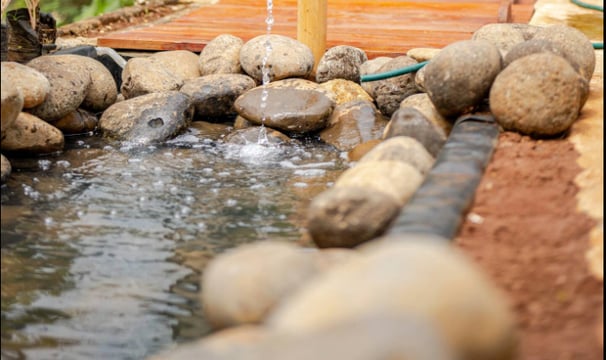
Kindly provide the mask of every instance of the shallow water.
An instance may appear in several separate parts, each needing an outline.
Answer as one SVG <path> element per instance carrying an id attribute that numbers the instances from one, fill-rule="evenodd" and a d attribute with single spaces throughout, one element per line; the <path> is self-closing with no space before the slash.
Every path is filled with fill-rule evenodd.
<path id="1" fill-rule="evenodd" d="M 192 130 L 163 146 L 136 147 L 107 143 L 93 136 L 68 140 L 67 150 L 60 154 L 42 158 L 15 159 L 14 166 L 20 168 L 2 188 L 2 358 L 61 359 L 140 359 L 180 342 L 198 338 L 209 332 L 198 301 L 200 271 L 214 255 L 239 244 L 265 239 L 296 241 L 300 238 L 306 205 L 313 196 L 326 188 L 348 164 L 331 148 L 315 143 L 279 148 L 260 147 L 256 144 L 229 147 Z"/>

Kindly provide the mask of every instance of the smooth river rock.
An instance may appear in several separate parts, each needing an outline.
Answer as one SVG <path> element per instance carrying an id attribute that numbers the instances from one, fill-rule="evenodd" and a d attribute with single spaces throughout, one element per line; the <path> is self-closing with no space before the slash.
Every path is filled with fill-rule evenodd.
<path id="1" fill-rule="evenodd" d="M 373 87 L 372 93 L 379 109 L 384 115 L 390 117 L 398 108 L 402 100 L 418 92 L 415 81 L 415 73 L 410 73 L 389 78 L 384 80 L 374 81 L 371 86 Z M 417 64 L 417 61 L 407 56 L 399 56 L 389 61 L 379 68 L 378 73 L 386 72 Z"/>
<path id="2" fill-rule="evenodd" d="M 335 267 L 305 285 L 292 297 L 282 303 L 272 314 L 268 321 L 269 328 L 277 331 L 298 334 L 309 333 L 378 313 L 393 317 L 408 316 L 419 321 L 426 321 L 437 333 L 454 353 L 454 359 L 478 360 L 509 360 L 514 358 L 516 344 L 515 323 L 503 295 L 471 260 L 457 249 L 445 242 L 440 242 L 419 236 L 410 238 L 379 239 L 361 248 L 362 256 Z"/>
<path id="3" fill-rule="evenodd" d="M 92 113 L 86 110 L 82 109 L 76 109 L 76 110 L 52 124 L 59 129 L 65 134 L 75 135 L 76 134 L 83 134 L 91 132 L 95 130 L 97 126 L 98 122 L 98 118 Z"/>
<path id="4" fill-rule="evenodd" d="M 12 170 L 10 162 L 4 155 L 0 154 L 0 183 L 5 183 L 8 179 L 10 175 Z"/>
<path id="5" fill-rule="evenodd" d="M 356 47 L 344 45 L 339 45 L 331 48 L 326 51 L 318 62 L 316 73 L 316 82 L 321 83 L 335 79 L 343 79 L 352 81 L 358 83 L 360 80 L 360 65 L 368 60 L 366 53 L 361 49 Z"/>
<path id="6" fill-rule="evenodd" d="M 366 100 L 371 102 L 375 101 L 373 99 L 359 84 L 349 80 L 341 79 L 333 79 L 319 84 L 319 89 L 324 89 L 331 94 L 331 98 L 339 105 L 345 103 L 355 100 Z"/>
<path id="7" fill-rule="evenodd" d="M 180 91 L 190 96 L 192 103 L 195 108 L 195 117 L 206 121 L 219 120 L 229 120 L 237 115 L 234 105 L 235 100 L 245 92 L 255 87 L 256 83 L 251 77 L 241 74 L 212 74 L 185 81 Z"/>
<path id="8" fill-rule="evenodd" d="M 264 125 L 281 131 L 301 134 L 323 129 L 327 123 L 334 106 L 334 101 L 320 91 L 294 88 L 279 88 L 269 87 L 265 89 L 260 86 L 246 92 L 236 100 L 234 106 L 240 116 L 258 125 Z M 263 102 L 262 98 L 265 91 L 267 92 L 267 101 Z"/>
<path id="9" fill-rule="evenodd" d="M 388 121 L 384 117 L 376 108 L 373 103 L 367 100 L 356 100 L 336 106 L 333 111 L 326 127 L 320 133 L 320 138 L 325 142 L 333 146 L 341 151 L 347 151 L 352 150 L 355 146 L 368 141 L 380 138 Z"/>
<path id="10" fill-rule="evenodd" d="M 312 71 L 314 64 L 314 57 L 309 47 L 300 41 L 281 35 L 261 35 L 254 38 L 245 43 L 240 50 L 240 63 L 244 71 L 259 83 L 263 82 L 262 66 L 263 60 L 267 53 L 268 44 L 272 48 L 266 63 L 268 71 L 269 80 L 273 81 L 293 77 L 297 77 L 306 78 Z"/>
<path id="11" fill-rule="evenodd" d="M 540 136 L 551 136 L 559 134 L 567 130 L 578 117 L 581 101 L 584 94 L 580 85 L 587 82 L 572 67 L 566 60 L 559 56 L 549 53 L 538 53 L 521 58 L 513 62 L 497 76 L 490 92 L 490 108 L 499 124 L 508 130 L 517 131 L 527 135 Z"/>
<path id="12" fill-rule="evenodd" d="M 117 86 L 112 74 L 101 62 L 89 57 L 83 56 L 81 60 L 89 73 L 90 74 L 91 82 L 86 95 L 80 107 L 95 112 L 100 112 L 106 109 L 111 105 L 116 102 L 117 96 Z"/>
<path id="13" fill-rule="evenodd" d="M 1 134 L 4 134 L 7 128 L 11 126 L 17 118 L 23 107 L 23 97 L 18 87 L 14 86 L 14 84 L 5 79 L 3 75 L 0 81 L 1 103 L 1 115 L 0 119 L 1 129 Z"/>
<path id="14" fill-rule="evenodd" d="M 502 56 L 504 56 L 516 45 L 526 40 L 523 33 L 520 28 L 513 26 L 515 24 L 505 23 L 493 23 L 491 24 L 487 24 L 481 27 L 473 33 L 472 40 L 484 40 L 492 43 L 498 48 Z"/>
<path id="15" fill-rule="evenodd" d="M 170 71 L 161 63 L 150 58 L 137 57 L 129 59 L 122 73 L 122 77 L 121 94 L 127 99 L 151 93 L 178 90 L 183 84 L 183 79 Z"/>
<path id="16" fill-rule="evenodd" d="M 174 50 L 170 51 L 165 51 L 157 52 L 151 55 L 150 59 L 159 63 L 166 69 L 181 79 L 188 80 L 201 76 L 198 62 L 199 60 L 199 55 L 187 50 Z"/>
<path id="17" fill-rule="evenodd" d="M 43 102 L 50 90 L 50 82 L 44 75 L 31 67 L 15 62 L 2 61 L 1 64 L 1 69 L 0 71 L 3 81 L 8 81 L 7 86 L 18 88 L 23 96 L 23 108 L 31 108 L 41 104 Z"/>
<path id="18" fill-rule="evenodd" d="M 335 183 L 334 187 L 365 187 L 385 194 L 389 196 L 402 207 L 414 193 L 423 181 L 423 177 L 421 173 L 411 165 L 398 161 L 391 161 L 384 160 L 359 163 L 342 173 Z"/>
<path id="19" fill-rule="evenodd" d="M 50 86 L 50 90 L 43 103 L 27 111 L 42 119 L 51 123 L 60 119 L 78 108 L 86 97 L 92 81 L 87 63 L 86 57 L 75 55 L 46 55 L 35 58 L 26 65 L 35 69 L 41 73 L 49 80 Z"/>
<path id="20" fill-rule="evenodd" d="M 447 46 L 426 65 L 425 76 L 425 87 L 429 96 L 439 113 L 446 117 L 455 117 L 473 110 L 487 95 L 494 79 L 501 70 L 501 56 L 497 47 L 492 43 L 482 40 L 467 40 L 453 43 Z"/>
<path id="21" fill-rule="evenodd" d="M 400 108 L 409 107 L 414 108 L 420 112 L 437 127 L 443 131 L 446 137 L 450 132 L 453 126 L 453 122 L 441 115 L 438 111 L 427 93 L 421 93 L 409 96 L 400 103 Z"/>
<path id="22" fill-rule="evenodd" d="M 314 197 L 307 210 L 307 229 L 314 243 L 321 248 L 343 247 L 347 248 L 352 247 L 381 236 L 400 211 L 400 204 L 394 197 L 371 188 L 360 186 L 342 186 L 331 188 Z"/>
<path id="23" fill-rule="evenodd" d="M 432 157 L 436 157 L 447 140 L 447 136 L 444 131 L 426 118 L 425 115 L 415 108 L 411 107 L 400 107 L 393 115 L 383 134 L 383 138 L 387 139 L 404 136 L 416 139 L 429 153 Z"/>
<path id="24" fill-rule="evenodd" d="M 29 113 L 21 112 L 15 121 L 5 131 L 2 136 L 1 143 L 1 150 L 7 152 L 15 152 L 31 154 L 47 154 L 63 150 L 64 144 L 64 137 L 62 132 L 55 127 L 35 116 Z"/>
<path id="25" fill-rule="evenodd" d="M 596 60 L 595 51 L 591 42 L 580 30 L 561 24 L 541 28 L 532 39 L 550 41 L 557 44 L 561 50 L 565 53 L 565 57 L 572 60 L 573 66 L 578 63 L 579 69 L 579 73 L 588 81 L 590 81 L 595 70 L 596 64 Z"/>
<path id="26" fill-rule="evenodd" d="M 385 140 L 376 146 L 361 159 L 358 164 L 375 161 L 399 161 L 411 165 L 423 175 L 427 174 L 434 164 L 434 158 L 419 141 L 412 137 L 406 136 L 396 136 Z"/>
<path id="27" fill-rule="evenodd" d="M 237 247 L 222 254 L 211 260 L 204 271 L 201 286 L 201 301 L 206 317 L 214 327 L 219 328 L 241 324 L 261 322 L 271 309 L 294 290 L 316 274 L 316 268 L 311 253 L 291 243 L 272 241 L 263 241 Z"/>
<path id="28" fill-rule="evenodd" d="M 118 140 L 131 142 L 140 145 L 164 141 L 175 136 L 189 125 L 193 116 L 193 109 L 190 98 L 186 95 L 177 91 L 169 91 L 147 94 L 120 102 L 109 107 L 100 118 L 98 126 L 104 136 Z"/>
<path id="29" fill-rule="evenodd" d="M 209 42 L 200 53 L 199 60 L 199 68 L 201 75 L 220 74 L 239 74 L 243 72 L 240 62 L 240 50 L 244 43 L 242 39 L 236 36 L 229 34 L 223 34 L 216 37 Z"/>

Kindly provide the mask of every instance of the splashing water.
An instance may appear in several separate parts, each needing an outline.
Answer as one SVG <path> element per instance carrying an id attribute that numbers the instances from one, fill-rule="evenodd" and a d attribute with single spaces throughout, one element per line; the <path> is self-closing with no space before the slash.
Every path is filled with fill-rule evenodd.
<path id="1" fill-rule="evenodd" d="M 263 87 L 260 106 L 263 112 L 261 128 L 259 134 L 258 144 L 266 146 L 269 145 L 269 141 L 267 137 L 267 132 L 264 125 L 266 120 L 265 110 L 267 106 L 268 98 L 268 93 L 267 86 L 270 82 L 270 71 L 267 63 L 272 51 L 272 45 L 269 37 L 271 34 L 272 27 L 274 23 L 273 12 L 273 0 L 267 0 L 267 16 L 265 22 L 267 26 L 266 31 L 267 38 L 265 44 L 265 53 L 262 62 L 262 87 Z"/>

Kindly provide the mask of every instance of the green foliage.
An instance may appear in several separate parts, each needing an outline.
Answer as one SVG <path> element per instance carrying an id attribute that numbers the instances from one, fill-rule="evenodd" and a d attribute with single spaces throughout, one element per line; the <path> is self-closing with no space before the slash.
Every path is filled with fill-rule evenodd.
<path id="1" fill-rule="evenodd" d="M 133 5 L 134 0 L 41 0 L 40 5 L 41 12 L 51 13 L 57 21 L 57 26 L 59 26 L 100 15 L 104 13 L 113 11 L 119 8 Z M 25 0 L 13 0 L 8 9 L 10 10 L 25 7 Z"/>

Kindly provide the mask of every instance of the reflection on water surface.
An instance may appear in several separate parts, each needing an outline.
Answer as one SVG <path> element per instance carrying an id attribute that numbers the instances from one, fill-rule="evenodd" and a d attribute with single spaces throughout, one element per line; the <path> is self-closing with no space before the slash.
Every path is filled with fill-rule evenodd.
<path id="1" fill-rule="evenodd" d="M 228 146 L 204 137 L 192 130 L 163 146 L 140 148 L 105 143 L 95 137 L 72 139 L 62 154 L 42 158 L 12 159 L 15 170 L 8 183 L 2 187 L 2 358 L 63 359 L 140 359 L 176 343 L 200 337 L 208 331 L 197 300 L 199 272 L 214 254 L 239 244 L 264 239 L 299 240 L 307 201 L 330 184 L 347 165 L 336 151 L 318 144 L 310 144 L 268 149 L 254 145 Z"/>

